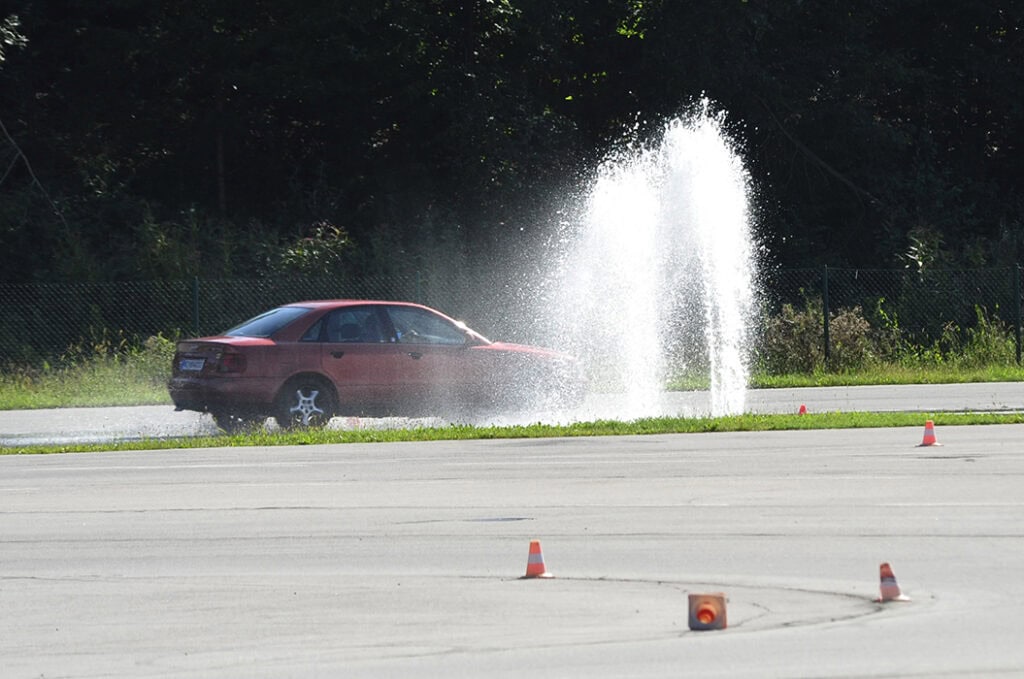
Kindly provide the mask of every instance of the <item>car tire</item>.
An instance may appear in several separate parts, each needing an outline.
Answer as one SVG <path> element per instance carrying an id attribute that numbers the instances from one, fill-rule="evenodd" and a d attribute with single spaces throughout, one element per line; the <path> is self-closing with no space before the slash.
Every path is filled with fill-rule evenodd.
<path id="1" fill-rule="evenodd" d="M 322 428 L 333 418 L 337 411 L 337 399 L 333 387 L 324 380 L 313 377 L 292 379 L 281 389 L 276 400 L 275 420 L 282 429 L 308 428 Z"/>
<path id="2" fill-rule="evenodd" d="M 259 415 L 226 411 L 214 411 L 211 414 L 218 427 L 228 434 L 236 434 L 256 429 L 266 418 Z"/>

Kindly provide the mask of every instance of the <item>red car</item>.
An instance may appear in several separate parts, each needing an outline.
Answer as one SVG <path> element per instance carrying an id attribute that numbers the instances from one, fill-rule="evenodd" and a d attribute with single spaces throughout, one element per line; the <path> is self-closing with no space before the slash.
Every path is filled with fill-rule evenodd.
<path id="1" fill-rule="evenodd" d="M 583 397 L 584 383 L 575 361 L 566 355 L 531 346 L 493 342 L 436 310 L 413 303 L 348 300 L 291 303 L 265 312 L 218 336 L 179 341 L 168 388 L 176 409 L 210 412 L 219 426 L 229 432 L 257 424 L 272 415 L 281 427 L 324 426 L 334 415 L 393 416 L 447 415 L 505 408 L 528 408 L 549 405 L 558 398 L 562 405 L 573 405 Z"/>

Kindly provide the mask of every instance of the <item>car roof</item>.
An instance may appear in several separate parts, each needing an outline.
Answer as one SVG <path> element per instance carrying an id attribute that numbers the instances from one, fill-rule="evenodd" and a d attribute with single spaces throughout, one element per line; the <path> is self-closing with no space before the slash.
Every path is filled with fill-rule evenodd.
<path id="1" fill-rule="evenodd" d="M 311 300 L 289 303 L 281 306 L 290 307 L 307 307 L 319 309 L 328 308 L 336 308 L 370 304 L 379 305 L 402 306 L 409 306 L 422 307 L 423 305 L 410 302 L 361 299 L 334 299 L 332 300 Z"/>

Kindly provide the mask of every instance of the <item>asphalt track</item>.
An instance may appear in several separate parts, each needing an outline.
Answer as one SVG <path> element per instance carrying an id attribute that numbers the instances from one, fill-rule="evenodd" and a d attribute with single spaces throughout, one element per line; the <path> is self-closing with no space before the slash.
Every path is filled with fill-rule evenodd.
<path id="1" fill-rule="evenodd" d="M 939 446 L 920 447 L 923 430 L 889 429 L 253 448 L 0 457 L 0 677 L 623 677 L 734 676 L 815 677 L 1021 676 L 1024 669 L 1024 425 L 938 428 Z M 713 591 L 727 595 L 728 629 L 709 632 L 688 630 L 687 593 Z M 874 603 L 882 561 L 891 562 L 908 602 Z M 540 539 L 550 580 L 522 580 L 531 539 Z M 978 409 L 1015 408 L 1011 398 L 968 406 Z"/>

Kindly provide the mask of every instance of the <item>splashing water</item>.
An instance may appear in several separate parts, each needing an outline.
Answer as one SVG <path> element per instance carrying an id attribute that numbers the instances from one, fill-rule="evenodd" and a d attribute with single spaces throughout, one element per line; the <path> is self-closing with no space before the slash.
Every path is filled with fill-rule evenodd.
<path id="1" fill-rule="evenodd" d="M 734 147 L 722 129 L 722 116 L 709 114 L 706 100 L 695 115 L 667 123 L 657 144 L 613 155 L 602 164 L 580 208 L 581 218 L 564 224 L 559 237 L 562 253 L 553 304 L 559 317 L 551 323 L 561 342 L 586 361 L 597 387 L 626 394 L 619 416 L 631 418 L 661 413 L 666 382 L 674 375 L 710 375 L 709 411 L 713 416 L 743 413 L 748 368 L 747 351 L 750 324 L 753 318 L 755 268 L 750 226 L 749 177 Z"/>

